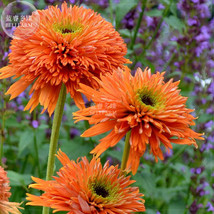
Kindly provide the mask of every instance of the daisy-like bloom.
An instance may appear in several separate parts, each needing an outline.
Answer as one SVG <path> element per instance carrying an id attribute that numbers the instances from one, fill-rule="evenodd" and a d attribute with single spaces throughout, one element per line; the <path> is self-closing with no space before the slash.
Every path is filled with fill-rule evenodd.
<path id="1" fill-rule="evenodd" d="M 9 180 L 7 176 L 7 174 L 5 170 L 0 166 L 0 213 L 3 214 L 10 214 L 8 213 L 17 214 L 21 214 L 21 213 L 18 209 L 20 204 L 18 203 L 13 202 L 9 202 L 9 200 L 8 200 L 11 195 L 10 191 Z"/>
<path id="2" fill-rule="evenodd" d="M 98 14 L 92 10 L 81 7 L 73 6 L 68 6 L 64 2 L 60 8 L 52 6 L 45 10 L 38 10 L 37 13 L 33 13 L 30 19 L 35 25 L 35 32 L 32 32 L 25 37 L 26 29 L 26 25 L 29 24 L 29 19 L 24 19 L 19 27 L 15 31 L 15 36 L 11 43 L 9 58 L 9 65 L 0 70 L 0 79 L 6 78 L 14 76 L 20 79 L 13 84 L 9 89 L 6 94 L 10 94 L 12 99 L 16 97 L 25 90 L 28 86 L 32 85 L 30 92 L 32 96 L 24 110 L 32 110 L 39 104 L 43 105 L 45 110 L 47 109 L 50 115 L 54 112 L 62 83 L 66 85 L 67 93 L 69 93 L 79 108 L 84 108 L 84 103 L 81 94 L 77 91 L 80 82 L 95 88 L 99 86 L 94 77 L 100 78 L 100 74 L 106 74 L 119 67 L 122 68 L 124 63 L 130 63 L 124 57 L 127 51 L 126 45 L 123 40 L 110 23 L 105 20 Z M 38 28 L 36 25 L 39 19 Z"/>
<path id="3" fill-rule="evenodd" d="M 86 157 L 77 160 L 77 162 L 70 160 L 63 151 L 59 151 L 57 156 L 63 166 L 58 173 L 58 177 L 54 177 L 55 180 L 45 181 L 34 177 L 32 178 L 36 183 L 29 186 L 46 192 L 40 196 L 36 196 L 31 194 L 27 194 L 28 205 L 39 206 L 45 206 L 53 208 L 54 212 L 63 211 L 68 211 L 67 214 L 127 214 L 135 212 L 145 211 L 144 202 L 142 198 L 143 194 L 139 193 L 139 188 L 129 186 L 136 181 L 130 180 L 130 176 L 125 177 L 120 169 L 116 166 L 109 166 L 108 162 L 102 167 L 100 160 L 95 158 L 95 157 L 89 162 Z"/>
<path id="4" fill-rule="evenodd" d="M 96 90 L 81 83 L 81 92 L 92 99 L 95 105 L 85 109 L 77 111 L 74 115 L 75 122 L 82 120 L 88 120 L 90 124 L 95 124 L 94 126 L 85 131 L 82 135 L 84 137 L 94 136 L 112 130 L 109 134 L 101 140 L 92 152 L 98 156 L 110 147 L 114 146 L 125 136 L 127 132 L 131 130 L 130 142 L 130 149 L 128 161 L 126 167 L 130 167 L 134 175 L 139 165 L 140 158 L 144 153 L 146 149 L 146 145 L 150 144 L 150 151 L 158 162 L 158 157 L 163 161 L 163 156 L 160 146 L 164 145 L 167 150 L 172 149 L 171 143 L 193 145 L 197 146 L 195 139 L 203 139 L 201 135 L 191 130 L 190 126 L 194 124 L 193 120 L 195 119 L 190 113 L 194 111 L 186 107 L 186 102 L 187 98 L 180 95 L 178 89 L 179 81 L 175 82 L 171 79 L 169 82 L 164 82 L 164 73 L 157 73 L 152 75 L 150 69 L 145 69 L 143 73 L 139 67 L 133 77 L 128 69 L 115 71 L 113 74 L 101 77 L 100 86 L 100 90 Z"/>

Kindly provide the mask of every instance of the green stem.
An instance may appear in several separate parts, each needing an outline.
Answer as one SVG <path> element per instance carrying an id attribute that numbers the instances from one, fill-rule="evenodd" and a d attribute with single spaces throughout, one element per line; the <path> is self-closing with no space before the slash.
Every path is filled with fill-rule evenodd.
<path id="1" fill-rule="evenodd" d="M 34 145 L 36 158 L 36 162 L 38 170 L 38 174 L 40 178 L 41 176 L 40 164 L 39 157 L 38 148 L 36 136 L 36 131 L 34 128 Z"/>
<path id="2" fill-rule="evenodd" d="M 42 174 L 41 176 L 40 165 L 39 157 L 38 148 L 36 134 L 36 130 L 37 129 L 33 128 L 34 136 L 34 147 L 35 151 L 36 159 L 35 161 L 37 166 L 38 172 L 39 177 L 41 178 Z M 33 120 L 36 120 L 37 118 L 36 114 L 36 110 L 34 110 L 33 116 Z"/>
<path id="3" fill-rule="evenodd" d="M 188 204 L 188 202 L 190 194 L 191 182 L 190 182 L 188 186 L 188 191 L 187 196 L 185 202 L 186 208 L 184 212 L 184 214 L 187 214 L 189 210 L 189 206 L 187 206 Z"/>
<path id="4" fill-rule="evenodd" d="M 89 129 L 90 127 L 90 125 L 88 121 L 86 120 L 84 120 L 85 129 Z"/>
<path id="5" fill-rule="evenodd" d="M 143 16 L 146 6 L 146 4 L 147 0 L 143 0 L 142 6 L 141 10 L 142 8 L 142 10 L 138 19 L 138 21 L 134 32 L 134 36 L 132 38 L 130 46 L 130 48 L 132 51 L 137 37 L 137 34 L 139 30 Z"/>
<path id="6" fill-rule="evenodd" d="M 0 152 L 0 166 L 3 166 L 2 160 L 3 156 L 3 150 L 4 136 L 3 120 L 3 117 L 2 120 L 2 128 L 1 133 L 2 131 L 1 135 L 1 139 Z"/>
<path id="7" fill-rule="evenodd" d="M 189 146 L 190 145 L 188 145 L 181 147 L 181 148 L 171 159 L 170 158 L 166 165 L 162 168 L 162 171 L 168 168 L 168 166 L 178 158 Z"/>
<path id="8" fill-rule="evenodd" d="M 2 157 L 3 159 L 3 146 L 5 138 L 5 117 L 6 103 L 4 95 L 5 93 L 5 84 L 3 81 L 3 101 L 2 116 L 2 122 L 1 133 L 1 137 L 0 152 L 0 166 L 3 166 Z"/>
<path id="9" fill-rule="evenodd" d="M 25 156 L 23 164 L 20 172 L 22 173 L 20 174 L 25 174 L 25 171 L 27 164 L 29 156 L 29 154 Z"/>
<path id="10" fill-rule="evenodd" d="M 113 24 L 114 21 L 113 11 L 112 0 L 109 0 L 110 16 L 110 20 L 113 25 L 114 23 Z"/>
<path id="11" fill-rule="evenodd" d="M 2 157 L 3 159 L 3 150 L 4 136 L 4 128 L 3 124 L 4 124 L 3 120 L 4 120 L 2 116 L 2 129 L 1 133 L 2 131 L 1 135 L 1 139 L 0 152 L 0 166 L 3 166 Z"/>
<path id="12" fill-rule="evenodd" d="M 175 51 L 171 56 L 169 60 L 165 63 L 161 72 L 165 71 L 170 63 L 171 63 L 175 56 Z"/>
<path id="13" fill-rule="evenodd" d="M 151 39 L 144 49 L 143 55 L 144 55 L 146 51 L 151 45 L 155 39 L 158 32 L 161 26 L 163 21 L 163 17 L 162 17 L 156 28 L 154 33 Z"/>
<path id="14" fill-rule="evenodd" d="M 129 142 L 131 134 L 131 129 L 126 135 L 125 144 L 123 154 L 121 166 L 121 170 L 125 170 L 126 168 L 127 163 L 129 155 L 130 148 L 130 144 Z"/>
<path id="15" fill-rule="evenodd" d="M 144 56 L 146 52 L 146 50 L 148 50 L 152 44 L 155 39 L 158 32 L 164 20 L 164 18 L 168 13 L 169 10 L 172 3 L 172 0 L 170 2 L 170 3 L 163 13 L 163 17 L 162 15 L 161 19 L 158 24 L 153 35 L 152 36 L 151 40 L 149 42 L 145 47 L 141 55 L 142 56 Z"/>
<path id="16" fill-rule="evenodd" d="M 54 114 L 54 116 L 52 128 L 50 143 L 48 161 L 48 163 L 46 176 L 46 180 L 51 180 L 54 172 L 55 157 L 55 153 L 56 153 L 59 135 L 59 132 L 62 118 L 64 106 L 66 98 L 66 88 L 64 84 L 63 84 L 61 88 L 61 89 L 56 107 Z M 43 214 L 48 214 L 49 212 L 49 208 L 47 207 L 43 207 Z"/>

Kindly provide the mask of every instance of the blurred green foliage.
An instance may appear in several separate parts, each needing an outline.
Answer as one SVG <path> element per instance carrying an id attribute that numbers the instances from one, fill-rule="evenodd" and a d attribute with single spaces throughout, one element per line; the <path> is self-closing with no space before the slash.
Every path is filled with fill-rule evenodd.
<path id="1" fill-rule="evenodd" d="M 144 195 L 146 209 L 146 214 L 155 214 L 159 211 L 162 214 L 183 214 L 191 213 L 189 210 L 192 203 L 196 199 L 204 206 L 194 213 L 201 214 L 210 213 L 207 209 L 206 204 L 213 199 L 214 192 L 212 186 L 214 179 L 212 175 L 214 170 L 213 165 L 213 148 L 202 153 L 191 146 L 187 147 L 183 145 L 173 145 L 173 155 L 168 157 L 162 162 L 155 163 L 154 158 L 147 152 L 141 162 L 138 172 L 133 178 L 137 182 L 133 185 L 139 186 L 140 190 Z M 4 137 L 4 150 L 5 164 L 10 180 L 12 195 L 10 201 L 24 202 L 22 206 L 26 209 L 22 212 L 26 214 L 36 214 L 41 213 L 41 208 L 37 207 L 25 206 L 27 192 L 40 194 L 37 190 L 28 189 L 28 185 L 32 182 L 31 176 L 39 177 L 45 179 L 50 133 L 52 118 L 48 118 L 48 114 L 40 115 L 41 110 L 40 106 L 31 114 L 18 109 L 19 105 L 27 105 L 27 97 L 22 98 L 21 104 L 14 100 L 16 106 L 10 107 L 9 97 L 2 94 L 2 101 L 0 104 L 0 114 L 1 112 L 0 124 L 1 132 Z M 136 28 L 136 24 L 139 17 L 135 18 L 135 27 L 130 30 L 124 27 L 122 20 L 126 14 L 139 6 L 139 1 L 135 0 L 131 1 L 126 0 L 122 0 L 117 4 L 112 0 L 110 0 L 109 7 L 103 8 L 96 4 L 91 4 L 90 6 L 108 20 L 113 22 L 114 26 L 125 40 L 129 49 L 127 55 L 133 63 L 130 68 L 135 69 L 135 65 L 140 62 L 143 68 L 149 66 L 154 73 L 157 67 L 155 60 L 151 60 L 147 51 L 155 49 L 154 42 L 157 38 L 157 33 L 161 33 L 158 39 L 159 43 L 163 43 L 168 40 L 170 32 L 175 32 L 175 35 L 186 35 L 188 26 L 185 21 L 179 13 L 177 6 L 178 1 L 171 1 L 165 0 L 159 1 L 164 5 L 164 9 L 159 9 L 155 6 L 160 2 L 147 1 L 144 16 L 151 18 L 157 18 L 158 24 L 164 22 L 168 27 L 159 32 L 160 27 L 157 23 L 157 31 L 148 29 L 141 32 L 137 30 L 137 38 L 132 49 L 130 48 Z M 193 45 L 192 43 L 187 46 L 183 46 L 175 41 L 167 41 L 169 46 L 177 50 L 178 56 L 172 54 L 162 67 L 163 70 L 167 70 L 166 78 L 170 78 L 181 79 L 181 94 L 189 97 L 187 104 L 189 108 L 196 108 L 196 114 L 199 118 L 196 123 L 203 124 L 213 120 L 213 116 L 209 114 L 204 113 L 209 106 L 209 104 L 203 106 L 197 105 L 196 101 L 198 97 L 191 94 L 197 82 L 194 77 L 195 70 L 191 69 L 192 58 L 188 54 Z M 72 115 L 77 109 L 70 97 L 67 96 L 65 111 L 60 133 L 59 142 L 59 148 L 67 154 L 71 159 L 75 160 L 79 157 L 84 156 L 91 158 L 90 152 L 98 142 L 105 134 L 91 138 L 82 138 L 78 135 L 74 136 L 70 133 L 72 129 L 78 129 L 81 133 L 88 128 L 86 123 L 82 122 L 74 124 Z M 116 147 L 108 150 L 101 156 L 103 163 L 110 158 L 112 164 L 120 164 L 124 141 L 120 141 Z M 197 189 L 201 179 L 205 179 L 209 185 L 205 187 L 205 191 L 209 191 L 209 193 L 199 197 L 197 194 L 193 194 L 192 189 Z M 0 80 L 0 91 L 4 93 L 13 80 L 4 81 Z M 204 171 L 195 177 L 191 172 L 191 168 L 197 168 L 200 167 L 205 167 Z M 37 9 L 42 9 L 46 7 L 47 3 L 43 0 L 36 1 Z M 183 64 L 180 69 L 176 69 L 173 62 L 184 60 Z M 5 39 L 3 48 L 8 52 L 9 42 L 9 38 Z M 32 124 L 33 119 L 40 122 L 38 128 L 34 128 Z M 206 57 L 195 58 L 195 62 L 206 61 Z M 208 101 L 212 101 L 212 97 L 205 93 L 200 96 L 206 97 Z M 202 78 L 199 82 L 208 79 L 206 73 L 201 73 Z M 55 171 L 62 167 L 57 159 Z M 186 77 L 190 78 L 190 82 L 186 83 L 182 80 Z M 5 122 L 4 130 L 2 130 L 3 119 Z M 203 142 L 198 142 L 201 149 Z M 10 2 L 3 0 L 5 5 Z M 197 131 L 203 131 L 203 126 Z M 145 20 L 141 22 L 146 26 Z M 35 1 L 27 1 L 35 4 Z M 163 57 L 157 54 L 157 58 Z"/>

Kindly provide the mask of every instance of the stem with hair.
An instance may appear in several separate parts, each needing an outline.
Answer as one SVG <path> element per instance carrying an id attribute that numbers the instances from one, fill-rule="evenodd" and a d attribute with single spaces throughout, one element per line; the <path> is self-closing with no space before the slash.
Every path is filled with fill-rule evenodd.
<path id="1" fill-rule="evenodd" d="M 61 89 L 56 107 L 54 114 L 54 116 L 52 128 L 50 143 L 48 161 L 48 163 L 46 176 L 46 180 L 51 180 L 54 172 L 55 157 L 55 153 L 56 153 L 59 135 L 60 127 L 63 113 L 65 101 L 66 99 L 66 88 L 64 84 L 63 84 L 61 88 Z M 49 208 L 47 207 L 43 207 L 43 214 L 48 214 L 49 212 Z"/>

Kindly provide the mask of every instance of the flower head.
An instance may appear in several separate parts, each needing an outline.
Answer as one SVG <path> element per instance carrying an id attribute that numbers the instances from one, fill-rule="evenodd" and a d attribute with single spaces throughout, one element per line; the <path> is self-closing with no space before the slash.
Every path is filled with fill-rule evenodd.
<path id="1" fill-rule="evenodd" d="M 37 20 L 39 15 L 39 24 L 37 30 L 29 35 L 27 39 L 22 35 L 26 32 L 25 21 L 28 25 L 29 20 L 23 20 L 21 25 L 15 30 L 15 38 L 12 40 L 10 49 L 12 50 L 9 56 L 9 65 L 0 70 L 0 79 L 6 78 L 14 76 L 20 79 L 13 84 L 6 93 L 11 95 L 11 99 L 16 97 L 25 90 L 28 86 L 32 85 L 30 92 L 32 96 L 24 110 L 30 109 L 32 111 L 39 103 L 44 106 L 44 110 L 48 110 L 49 114 L 53 114 L 57 101 L 62 83 L 66 85 L 67 93 L 69 93 L 80 109 L 84 107 L 84 103 L 80 93 L 76 91 L 79 87 L 80 82 L 95 88 L 99 86 L 94 77 L 99 78 L 101 73 L 106 74 L 128 62 L 124 57 L 127 51 L 126 45 L 123 40 L 110 23 L 106 21 L 92 10 L 81 7 L 73 6 L 68 6 L 64 2 L 60 8 L 52 6 L 45 10 L 39 10 L 31 15 L 31 20 Z"/>
<path id="2" fill-rule="evenodd" d="M 28 194 L 27 200 L 29 200 L 28 205 L 45 206 L 53 208 L 55 212 L 60 211 L 68 211 L 69 214 L 78 214 L 82 213 L 95 214 L 101 213 L 103 214 L 130 213 L 140 211 L 146 211 L 143 202 L 142 195 L 137 187 L 129 187 L 130 184 L 135 182 L 128 177 L 125 177 L 121 171 L 117 166 L 109 166 L 108 162 L 102 167 L 100 160 L 94 158 L 89 162 L 84 156 L 80 161 L 78 158 L 77 163 L 68 159 L 65 153 L 59 151 L 57 156 L 63 166 L 58 173 L 58 177 L 54 177 L 55 180 L 48 181 L 44 181 L 38 178 L 32 178 L 36 183 L 29 186 L 46 192 L 39 196 Z"/>
<path id="3" fill-rule="evenodd" d="M 194 125 L 194 118 L 190 113 L 195 110 L 188 109 L 185 105 L 187 98 L 180 95 L 178 88 L 179 81 L 175 82 L 172 79 L 165 83 L 163 78 L 164 73 L 157 73 L 152 75 L 150 69 L 145 69 L 144 73 L 139 67 L 134 77 L 128 69 L 115 71 L 112 75 L 102 76 L 100 82 L 100 89 L 96 90 L 85 85 L 81 84 L 81 91 L 87 96 L 92 99 L 95 105 L 85 109 L 77 111 L 74 115 L 75 122 L 82 120 L 88 120 L 90 124 L 96 124 L 84 132 L 82 137 L 94 136 L 112 130 L 109 134 L 101 140 L 101 142 L 92 152 L 98 156 L 107 149 L 116 145 L 130 129 L 131 130 L 129 159 L 126 167 L 131 167 L 133 173 L 136 173 L 139 164 L 140 158 L 145 152 L 148 143 L 150 146 L 150 151 L 155 156 L 156 162 L 159 158 L 163 161 L 163 154 L 161 150 L 161 145 L 165 146 L 167 150 L 172 149 L 171 143 L 193 145 L 197 146 L 195 139 L 203 139 L 201 135 L 191 130 L 190 125 Z"/>
<path id="4" fill-rule="evenodd" d="M 9 180 L 7 176 L 7 174 L 5 170 L 0 166 L 0 213 L 3 214 L 10 214 L 8 213 L 17 214 L 21 214 L 21 213 L 18 209 L 20 204 L 18 203 L 13 202 L 9 202 L 9 200 L 8 200 L 11 195 L 10 191 Z"/>

